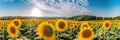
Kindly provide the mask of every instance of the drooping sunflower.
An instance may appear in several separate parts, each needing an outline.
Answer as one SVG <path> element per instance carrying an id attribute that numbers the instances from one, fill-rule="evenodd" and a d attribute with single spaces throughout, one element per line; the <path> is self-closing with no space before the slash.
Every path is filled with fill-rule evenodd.
<path id="1" fill-rule="evenodd" d="M 106 20 L 103 25 L 104 29 L 107 30 L 111 27 L 111 22 L 108 20 Z"/>
<path id="2" fill-rule="evenodd" d="M 17 19 L 14 19 L 11 24 L 14 24 L 16 27 L 20 28 L 21 24 L 21 20 Z"/>
<path id="3" fill-rule="evenodd" d="M 82 30 L 88 28 L 89 28 L 89 26 L 88 22 L 83 22 L 81 25 L 80 30 Z"/>
<path id="4" fill-rule="evenodd" d="M 65 20 L 61 19 L 57 21 L 55 25 L 56 25 L 56 29 L 60 32 L 64 32 L 68 27 L 68 22 Z"/>
<path id="5" fill-rule="evenodd" d="M 16 38 L 18 33 L 18 29 L 15 25 L 11 24 L 9 25 L 8 25 L 7 29 L 7 33 L 8 33 L 10 37 L 15 38 Z"/>
<path id="6" fill-rule="evenodd" d="M 40 38 L 43 38 L 45 40 L 55 40 L 55 38 L 54 27 L 50 24 L 47 22 L 42 22 L 39 26 L 37 30 L 37 32 Z"/>
<path id="7" fill-rule="evenodd" d="M 84 29 L 80 31 L 79 34 L 78 39 L 81 40 L 92 40 L 92 39 L 94 36 L 94 32 L 92 30 L 88 29 Z"/>

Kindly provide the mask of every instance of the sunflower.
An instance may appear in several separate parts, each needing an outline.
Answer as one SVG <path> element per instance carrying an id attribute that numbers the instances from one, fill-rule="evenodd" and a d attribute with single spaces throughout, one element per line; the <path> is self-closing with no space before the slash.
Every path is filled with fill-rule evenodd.
<path id="1" fill-rule="evenodd" d="M 42 21 L 38 21 L 38 24 L 42 23 Z"/>
<path id="2" fill-rule="evenodd" d="M 33 20 L 30 21 L 32 25 L 35 25 L 37 21 Z"/>
<path id="3" fill-rule="evenodd" d="M 9 25 L 11 21 L 12 20 L 6 20 L 6 25 Z"/>
<path id="4" fill-rule="evenodd" d="M 18 33 L 18 29 L 15 25 L 11 24 L 9 26 L 8 24 L 7 31 L 10 37 L 15 38 L 16 38 Z"/>
<path id="5" fill-rule="evenodd" d="M 103 25 L 102 22 L 98 22 L 100 23 L 98 25 L 102 26 Z"/>
<path id="6" fill-rule="evenodd" d="M 65 20 L 60 19 L 60 21 L 59 19 L 56 23 L 56 29 L 60 32 L 64 32 L 68 27 L 68 22 Z"/>
<path id="7" fill-rule="evenodd" d="M 89 28 L 89 26 L 88 22 L 83 22 L 81 25 L 80 30 L 82 30 L 86 28 Z"/>
<path id="8" fill-rule="evenodd" d="M 80 23 L 79 22 L 75 22 L 74 26 L 75 24 L 74 29 L 77 29 L 79 27 Z"/>
<path id="9" fill-rule="evenodd" d="M 2 23 L 5 25 L 7 25 L 7 23 L 5 19 Z"/>
<path id="10" fill-rule="evenodd" d="M 0 25 L 4 24 L 3 23 L 2 19 L 1 21 L 0 19 Z"/>
<path id="11" fill-rule="evenodd" d="M 54 19 L 56 20 L 52 20 L 55 22 L 57 22 L 58 19 Z"/>
<path id="12" fill-rule="evenodd" d="M 118 27 L 120 30 L 120 24 L 119 22 Z"/>
<path id="13" fill-rule="evenodd" d="M 81 40 L 92 40 L 92 39 L 94 36 L 94 32 L 92 30 L 88 29 L 84 29 L 80 31 L 79 34 L 78 39 Z"/>
<path id="14" fill-rule="evenodd" d="M 88 22 L 89 25 L 95 24 L 96 23 L 89 21 L 91 22 Z"/>
<path id="15" fill-rule="evenodd" d="M 74 24 L 74 21 L 70 21 L 69 24 Z"/>
<path id="16" fill-rule="evenodd" d="M 74 25 L 74 29 L 77 29 L 78 27 L 78 25 Z"/>
<path id="17" fill-rule="evenodd" d="M 69 26 L 70 28 L 74 28 L 75 25 L 74 24 L 70 24 Z"/>
<path id="18" fill-rule="evenodd" d="M 15 19 L 12 21 L 12 25 L 13 24 L 19 28 L 20 28 L 21 24 L 21 20 L 17 19 Z"/>
<path id="19" fill-rule="evenodd" d="M 96 21 L 96 25 L 100 26 L 98 21 L 97 23 Z"/>
<path id="20" fill-rule="evenodd" d="M 27 24 L 29 22 L 26 20 L 22 20 L 23 25 L 24 24 Z"/>
<path id="21" fill-rule="evenodd" d="M 3 30 L 4 29 L 3 26 L 0 26 L 0 30 Z"/>
<path id="22" fill-rule="evenodd" d="M 40 38 L 43 38 L 45 40 L 55 40 L 55 38 L 54 27 L 50 24 L 47 23 L 49 22 L 42 22 L 39 26 L 37 30 L 37 32 Z"/>
<path id="23" fill-rule="evenodd" d="M 89 29 L 93 30 L 94 29 L 94 25 L 90 25 Z"/>
<path id="24" fill-rule="evenodd" d="M 106 20 L 103 25 L 104 29 L 108 30 L 111 26 L 111 22 L 108 20 Z"/>
<path id="25" fill-rule="evenodd" d="M 78 23 L 77 21 L 75 25 L 80 25 L 79 21 Z"/>

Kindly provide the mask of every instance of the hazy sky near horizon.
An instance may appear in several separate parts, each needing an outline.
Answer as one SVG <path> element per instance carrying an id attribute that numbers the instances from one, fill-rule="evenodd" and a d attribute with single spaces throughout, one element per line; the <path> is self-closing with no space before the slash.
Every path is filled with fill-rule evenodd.
<path id="1" fill-rule="evenodd" d="M 32 16 L 41 17 L 45 16 L 52 17 L 57 17 L 55 16 L 62 17 L 60 16 L 65 17 L 69 17 L 79 15 L 93 15 L 107 17 L 111 17 L 120 16 L 120 10 L 119 12 L 120 8 L 120 0 L 0 0 L 0 16 Z"/>

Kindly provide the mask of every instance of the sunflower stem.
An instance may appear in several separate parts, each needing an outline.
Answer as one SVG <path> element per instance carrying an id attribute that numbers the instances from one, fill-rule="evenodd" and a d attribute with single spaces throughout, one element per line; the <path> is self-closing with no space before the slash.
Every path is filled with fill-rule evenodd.
<path id="1" fill-rule="evenodd" d="M 105 31 L 104 29 L 104 40 L 105 40 L 106 29 Z"/>

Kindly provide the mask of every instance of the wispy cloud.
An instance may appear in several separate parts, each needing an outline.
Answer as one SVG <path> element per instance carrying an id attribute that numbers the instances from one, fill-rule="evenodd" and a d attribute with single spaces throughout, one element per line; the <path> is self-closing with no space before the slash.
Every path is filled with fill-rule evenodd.
<path id="1" fill-rule="evenodd" d="M 39 9 L 43 11 L 41 12 L 47 15 L 45 16 L 50 16 L 48 15 L 52 16 L 50 15 L 55 16 L 67 16 L 68 17 L 78 15 L 90 15 L 89 11 L 90 12 L 86 7 L 89 5 L 87 4 L 89 4 L 87 0 L 44 0 L 46 1 L 40 0 L 31 0 L 33 1 L 29 1 L 34 4 L 34 6 L 39 8 Z"/>

